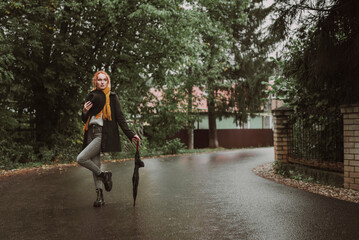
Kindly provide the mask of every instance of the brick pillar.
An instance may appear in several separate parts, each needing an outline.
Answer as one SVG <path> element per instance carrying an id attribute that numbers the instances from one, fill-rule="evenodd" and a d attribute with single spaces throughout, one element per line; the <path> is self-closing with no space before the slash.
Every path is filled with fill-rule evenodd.
<path id="1" fill-rule="evenodd" d="M 289 116 L 292 114 L 293 110 L 285 107 L 281 107 L 272 111 L 272 112 L 274 119 L 274 146 L 275 160 L 277 160 L 281 162 L 286 163 L 288 162 L 290 143 L 292 132 L 291 124 L 289 124 Z"/>
<path id="2" fill-rule="evenodd" d="M 343 114 L 344 146 L 344 187 L 350 189 L 359 190 L 359 104 L 354 104 L 352 105 L 341 106 L 341 113 Z"/>

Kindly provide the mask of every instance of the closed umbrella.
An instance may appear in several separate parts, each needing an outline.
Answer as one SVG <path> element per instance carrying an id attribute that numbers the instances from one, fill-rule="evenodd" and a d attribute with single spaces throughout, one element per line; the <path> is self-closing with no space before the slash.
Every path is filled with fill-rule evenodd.
<path id="1" fill-rule="evenodd" d="M 135 157 L 135 164 L 134 171 L 132 179 L 133 186 L 133 190 L 134 208 L 136 203 L 137 192 L 139 181 L 139 169 L 140 167 L 144 167 L 144 162 L 140 159 L 139 150 L 139 139 L 137 142 L 137 147 Z"/>

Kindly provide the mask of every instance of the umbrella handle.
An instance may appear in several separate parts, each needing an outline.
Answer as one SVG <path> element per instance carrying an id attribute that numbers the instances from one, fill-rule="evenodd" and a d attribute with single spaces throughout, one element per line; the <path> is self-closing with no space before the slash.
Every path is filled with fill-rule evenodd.
<path id="1" fill-rule="evenodd" d="M 138 151 L 139 147 L 139 140 L 137 140 L 137 146 L 136 151 Z"/>

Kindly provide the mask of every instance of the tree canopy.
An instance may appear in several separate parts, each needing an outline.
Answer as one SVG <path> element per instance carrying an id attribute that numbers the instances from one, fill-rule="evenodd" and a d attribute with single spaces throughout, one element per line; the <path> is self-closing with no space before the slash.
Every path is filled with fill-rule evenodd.
<path id="1" fill-rule="evenodd" d="M 8 0 L 0 2 L 0 80 L 2 85 L 1 92 L 4 96 L 0 101 L 1 115 L 0 139 L 2 143 L 3 165 L 40 159 L 50 161 L 73 158 L 81 141 L 81 128 L 80 115 L 83 101 L 91 87 L 91 78 L 96 70 L 106 70 L 110 75 L 112 88 L 119 96 L 126 114 L 137 122 L 147 123 L 153 127 L 149 132 L 158 142 L 162 142 L 179 129 L 192 127 L 197 99 L 192 93 L 194 87 L 198 87 L 208 94 L 199 97 L 207 98 L 211 122 L 217 117 L 235 114 L 237 122 L 246 121 L 248 113 L 253 113 L 260 108 L 263 86 L 258 84 L 268 76 L 268 66 L 266 56 L 273 41 L 262 33 L 260 26 L 271 9 L 263 7 L 262 0 L 244 1 L 231 1 L 215 0 L 211 1 L 135 0 L 83 0 L 79 1 L 57 0 L 34 1 L 30 0 Z M 157 89 L 163 91 L 163 99 L 157 99 L 149 89 Z M 221 99 L 220 91 L 225 92 L 230 99 Z M 153 106 L 146 104 L 150 99 L 155 99 Z M 168 131 L 162 131 L 167 127 Z"/>
<path id="2" fill-rule="evenodd" d="M 291 81 L 293 87 L 287 102 L 296 108 L 299 112 L 317 115 L 320 113 L 325 115 L 333 110 L 338 112 L 340 105 L 345 104 L 355 103 L 359 101 L 359 96 L 356 91 L 359 89 L 359 40 L 359 2 L 354 0 L 340 0 L 307 2 L 307 1 L 289 1 L 276 0 L 276 11 L 279 17 L 271 27 L 277 38 L 284 38 L 289 32 L 294 23 L 298 25 L 288 42 L 287 49 L 280 59 L 283 63 L 281 67 L 287 83 Z"/>

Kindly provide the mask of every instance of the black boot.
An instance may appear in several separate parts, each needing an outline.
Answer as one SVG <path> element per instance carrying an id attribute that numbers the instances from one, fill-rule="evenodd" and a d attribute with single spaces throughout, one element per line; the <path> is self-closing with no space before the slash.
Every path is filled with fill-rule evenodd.
<path id="1" fill-rule="evenodd" d="M 106 204 L 105 203 L 103 196 L 103 192 L 102 189 L 96 189 L 97 198 L 96 199 L 94 202 L 93 206 L 96 207 L 100 207 Z"/>
<path id="2" fill-rule="evenodd" d="M 105 172 L 101 172 L 98 176 L 99 179 L 101 179 L 105 187 L 105 190 L 109 192 L 110 190 L 111 192 L 112 186 L 112 172 L 108 171 L 103 171 Z"/>

